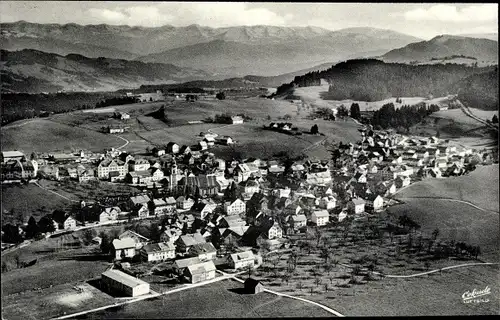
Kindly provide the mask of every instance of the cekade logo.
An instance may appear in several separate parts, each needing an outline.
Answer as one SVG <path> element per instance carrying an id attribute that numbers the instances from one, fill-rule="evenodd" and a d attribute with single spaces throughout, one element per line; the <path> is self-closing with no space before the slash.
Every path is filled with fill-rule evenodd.
<path id="1" fill-rule="evenodd" d="M 467 291 L 462 294 L 462 298 L 464 303 L 474 303 L 489 302 L 489 299 L 485 298 L 481 298 L 490 294 L 491 294 L 491 290 L 489 286 L 486 286 L 486 288 L 482 290 L 473 289 L 473 292 Z"/>

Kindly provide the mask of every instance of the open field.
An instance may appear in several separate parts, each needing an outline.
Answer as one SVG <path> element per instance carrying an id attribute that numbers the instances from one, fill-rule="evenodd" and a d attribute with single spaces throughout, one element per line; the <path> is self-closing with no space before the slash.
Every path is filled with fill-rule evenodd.
<path id="1" fill-rule="evenodd" d="M 37 263 L 33 266 L 14 270 L 2 273 L 1 285 L 3 294 L 5 296 L 26 291 L 69 283 L 75 284 L 81 282 L 97 277 L 109 267 L 109 263 L 101 260 L 94 255 L 88 252 L 88 248 L 74 249 L 70 249 L 58 252 L 46 247 L 46 252 L 31 251 L 31 255 L 21 253 L 23 248 L 8 254 L 2 256 L 2 260 L 11 258 L 11 256 L 19 255 L 21 259 L 28 261 L 34 257 L 39 257 Z"/>
<path id="2" fill-rule="evenodd" d="M 267 318 L 278 317 L 328 317 L 332 315 L 320 308 L 300 301 L 278 296 L 265 292 L 254 295 L 241 294 L 238 289 L 243 287 L 241 283 L 230 280 L 224 280 L 210 284 L 186 290 L 176 293 L 119 307 L 114 310 L 109 309 L 87 315 L 80 319 L 104 319 L 155 318 L 248 318 L 263 317 Z"/>
<path id="3" fill-rule="evenodd" d="M 63 124 L 57 123 L 44 119 L 36 119 L 22 126 L 17 126 L 9 129 L 9 126 L 3 127 L 1 131 L 2 145 L 2 150 L 21 150 L 29 155 L 32 151 L 39 152 L 47 152 L 57 150 L 74 150 L 85 149 L 93 151 L 101 151 L 105 148 L 117 147 L 122 144 L 121 140 L 115 137 L 97 132 Z"/>
<path id="4" fill-rule="evenodd" d="M 2 297 L 2 315 L 7 319 L 32 319 L 34 320 L 55 318 L 64 314 L 70 314 L 111 304 L 116 300 L 102 291 L 86 283 L 80 284 L 66 284 L 58 285 L 40 290 L 27 292 L 17 295 L 11 295 Z M 75 287 L 81 288 L 84 291 L 79 293 Z"/>
<path id="5" fill-rule="evenodd" d="M 464 125 L 482 126 L 482 124 L 476 120 L 468 116 L 460 109 L 451 109 L 449 110 L 442 110 L 434 113 L 429 117 L 434 118 L 439 118 L 453 120 L 455 123 L 466 124 Z M 476 116 L 482 119 L 487 120 L 491 120 L 494 114 L 498 115 L 498 111 L 488 111 L 472 108 L 469 110 Z"/>
<path id="6" fill-rule="evenodd" d="M 426 316 L 435 315 L 439 316 L 468 315 L 497 315 L 500 296 L 498 281 L 498 266 L 475 266 L 461 269 L 456 269 L 419 277 L 403 279 L 386 278 L 379 282 L 370 282 L 370 285 L 358 286 L 352 293 L 337 295 L 331 293 L 325 296 L 316 295 L 308 296 L 307 298 L 334 308 L 346 316 L 368 316 L 372 317 L 403 316 Z M 467 291 L 482 290 L 487 286 L 491 287 L 491 294 L 480 298 L 487 298 L 490 302 L 465 304 L 462 300 L 462 294 Z"/>
<path id="7" fill-rule="evenodd" d="M 483 259 L 494 262 L 498 261 L 498 249 L 500 246 L 498 229 L 500 228 L 499 219 L 499 214 L 494 212 L 485 212 L 474 208 L 466 204 L 443 200 L 429 199 L 405 199 L 402 200 L 404 204 L 394 206 L 388 209 L 390 213 L 396 216 L 407 215 L 421 225 L 422 231 L 431 232 L 438 227 L 443 239 L 448 239 L 458 241 L 462 241 L 474 245 L 479 245 L 483 254 Z"/>
<path id="8" fill-rule="evenodd" d="M 327 83 L 323 82 L 321 86 L 300 87 L 295 89 L 293 94 L 301 97 L 301 100 L 313 107 L 325 107 L 329 108 L 336 107 L 343 105 L 349 109 L 352 103 L 358 103 L 361 111 L 374 111 L 380 109 L 384 104 L 393 103 L 396 109 L 404 105 L 414 105 L 424 101 L 427 105 L 435 104 L 441 107 L 449 106 L 449 101 L 448 97 L 441 97 L 430 99 L 422 97 L 401 97 L 402 101 L 401 103 L 396 103 L 396 97 L 385 99 L 385 100 L 369 102 L 365 101 L 358 101 L 350 99 L 342 100 L 323 100 L 322 97 L 323 93 L 328 92 L 329 86 Z"/>
<path id="9" fill-rule="evenodd" d="M 413 184 L 396 195 L 396 198 L 431 197 L 438 198 L 451 198 L 470 202 L 486 210 L 499 211 L 499 204 L 498 200 L 499 194 L 499 164 L 484 166 L 479 166 L 473 171 L 469 175 L 456 177 L 450 177 L 443 179 L 426 179 Z"/>
<path id="10" fill-rule="evenodd" d="M 37 220 L 44 215 L 52 212 L 57 209 L 63 209 L 71 205 L 71 202 L 52 193 L 42 189 L 32 183 L 27 185 L 1 185 L 1 210 L 3 223 L 14 222 L 18 215 L 22 214 L 26 223 L 30 216 L 34 216 Z M 14 215 L 10 213 L 13 211 Z"/>

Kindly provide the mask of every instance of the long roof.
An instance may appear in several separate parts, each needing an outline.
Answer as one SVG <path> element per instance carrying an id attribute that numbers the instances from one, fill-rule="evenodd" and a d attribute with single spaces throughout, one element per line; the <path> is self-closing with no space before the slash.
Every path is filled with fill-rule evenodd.
<path id="1" fill-rule="evenodd" d="M 140 285 L 148 284 L 148 283 L 136 278 L 121 271 L 115 269 L 111 269 L 102 273 L 102 277 L 107 277 L 112 279 L 123 284 L 124 285 L 130 287 L 136 287 Z"/>
<path id="2" fill-rule="evenodd" d="M 156 243 L 147 245 L 142 248 L 148 253 L 158 252 L 171 251 L 175 250 L 175 246 L 173 244 L 166 242 L 168 243 L 162 243 Z"/>
<path id="3" fill-rule="evenodd" d="M 238 261 L 250 259 L 254 259 L 254 255 L 252 251 L 244 251 L 246 252 L 242 252 L 231 254 L 230 256 L 232 260 L 236 262 Z"/>
<path id="4" fill-rule="evenodd" d="M 179 268 L 183 268 L 187 267 L 191 265 L 195 265 L 201 263 L 201 260 L 197 257 L 190 257 L 192 258 L 179 259 L 175 260 L 175 265 Z"/>
<path id="5" fill-rule="evenodd" d="M 215 265 L 212 260 L 208 260 L 210 261 L 203 262 L 198 264 L 187 266 L 187 268 L 189 271 L 189 272 L 191 275 L 204 273 L 207 272 L 215 271 L 216 269 Z"/>
<path id="6" fill-rule="evenodd" d="M 197 176 L 191 177 L 187 177 L 187 185 L 192 185 L 197 186 L 201 188 L 208 188 L 219 187 L 219 185 L 217 181 L 216 176 L 203 175 L 199 175 Z"/>
<path id="7" fill-rule="evenodd" d="M 124 238 L 122 239 L 114 239 L 112 243 L 114 248 L 116 249 L 120 249 L 131 248 L 135 247 L 136 243 L 135 242 L 132 238 Z"/>

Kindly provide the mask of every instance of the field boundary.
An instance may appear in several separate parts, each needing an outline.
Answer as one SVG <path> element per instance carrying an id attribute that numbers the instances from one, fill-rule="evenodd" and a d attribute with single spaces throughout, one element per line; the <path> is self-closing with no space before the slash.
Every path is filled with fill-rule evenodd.
<path id="1" fill-rule="evenodd" d="M 460 200 L 451 198 L 437 197 L 415 196 L 416 197 L 401 197 L 397 198 L 397 200 L 410 199 L 428 199 L 445 201 L 449 201 L 454 202 L 463 203 L 482 211 L 492 213 L 499 213 L 499 211 L 489 210 L 479 207 L 478 206 L 474 204 L 464 200 Z"/>

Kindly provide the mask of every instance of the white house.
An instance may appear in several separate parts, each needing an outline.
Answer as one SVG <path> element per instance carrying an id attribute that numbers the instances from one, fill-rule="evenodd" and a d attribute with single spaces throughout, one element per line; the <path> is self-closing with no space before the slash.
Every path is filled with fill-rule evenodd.
<path id="1" fill-rule="evenodd" d="M 319 206 L 320 208 L 328 210 L 333 209 L 336 207 L 336 201 L 335 197 L 332 196 L 326 197 L 327 196 L 323 197 L 319 200 Z"/>
<path id="2" fill-rule="evenodd" d="M 311 220 L 314 224 L 318 226 L 322 226 L 326 225 L 329 221 L 329 214 L 327 210 L 320 210 L 316 211 L 313 211 L 312 215 L 311 216 Z"/>
<path id="3" fill-rule="evenodd" d="M 367 194 L 365 198 L 366 205 L 372 208 L 373 208 L 373 210 L 377 211 L 383 208 L 383 203 L 384 205 L 383 198 L 379 195 L 371 194 Z"/>
<path id="4" fill-rule="evenodd" d="M 136 252 L 136 245 L 135 241 L 131 238 L 125 238 L 121 239 L 114 239 L 112 243 L 115 255 L 114 258 L 118 260 L 120 260 L 125 257 L 131 258 L 135 256 Z"/>
<path id="5" fill-rule="evenodd" d="M 248 251 L 231 254 L 229 257 L 229 266 L 234 269 L 240 269 L 244 268 L 248 266 L 252 266 L 253 268 L 255 261 L 255 257 L 252 251 L 248 249 Z"/>
<path id="6" fill-rule="evenodd" d="M 236 199 L 236 200 L 231 203 L 232 202 L 225 202 L 224 205 L 224 210 L 228 215 L 232 215 L 236 214 L 245 213 L 246 209 L 246 205 L 245 202 L 240 199 Z"/>
<path id="7" fill-rule="evenodd" d="M 276 239 L 282 238 L 283 234 L 283 230 L 282 229 L 279 225 L 277 221 L 276 220 L 273 224 L 265 233 L 268 239 L 272 240 L 278 238 Z"/>
<path id="8" fill-rule="evenodd" d="M 231 117 L 232 123 L 233 124 L 243 124 L 244 121 L 242 117 L 240 116 L 233 116 Z"/>
<path id="9" fill-rule="evenodd" d="M 175 259 L 175 245 L 169 242 L 164 243 L 160 242 L 161 243 L 157 243 L 146 245 L 140 250 L 141 257 L 146 261 L 150 262 L 151 261 L 164 261 L 170 259 Z"/>
<path id="10" fill-rule="evenodd" d="M 348 208 L 354 211 L 354 213 L 361 213 L 365 211 L 365 202 L 363 199 L 357 198 L 353 198 L 348 204 Z"/>

